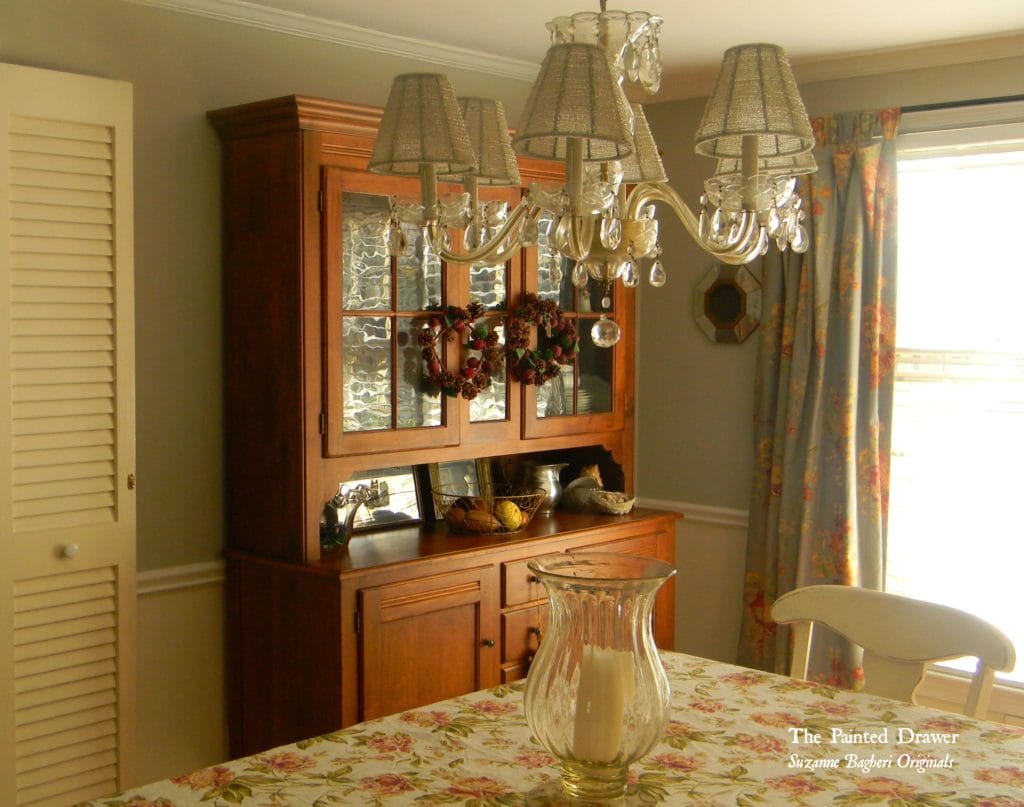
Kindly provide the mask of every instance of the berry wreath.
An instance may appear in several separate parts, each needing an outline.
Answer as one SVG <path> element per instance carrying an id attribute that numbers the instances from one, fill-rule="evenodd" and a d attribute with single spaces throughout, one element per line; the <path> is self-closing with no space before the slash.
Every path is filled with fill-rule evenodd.
<path id="1" fill-rule="evenodd" d="M 447 395 L 453 397 L 460 396 L 470 401 L 490 384 L 493 373 L 499 372 L 503 363 L 503 353 L 498 345 L 499 335 L 485 325 L 475 325 L 476 321 L 487 311 L 481 303 L 473 302 L 466 308 L 447 306 L 442 313 L 431 316 L 427 325 L 419 331 L 417 338 L 430 380 Z M 437 346 L 445 341 L 453 341 L 464 334 L 466 338 L 465 345 L 468 349 L 480 352 L 480 356 L 471 356 L 454 372 L 443 369 Z"/>
<path id="2" fill-rule="evenodd" d="M 560 366 L 569 364 L 579 351 L 579 341 L 574 318 L 564 318 L 555 301 L 539 299 L 534 293 L 526 292 L 513 312 L 508 324 L 505 352 L 511 376 L 523 383 L 541 385 L 560 373 Z M 534 325 L 544 329 L 550 343 L 539 349 L 530 349 L 530 328 Z"/>

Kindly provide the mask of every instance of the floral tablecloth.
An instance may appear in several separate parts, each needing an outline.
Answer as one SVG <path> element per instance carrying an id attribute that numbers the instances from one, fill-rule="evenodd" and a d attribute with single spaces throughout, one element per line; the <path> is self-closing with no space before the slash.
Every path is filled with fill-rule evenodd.
<path id="1" fill-rule="evenodd" d="M 977 721 L 952 714 L 843 691 L 680 654 L 663 655 L 672 685 L 672 718 L 662 742 L 631 769 L 632 803 L 675 805 L 846 805 L 1024 807 L 1024 728 Z M 468 807 L 533 805 L 558 777 L 554 759 L 532 740 L 522 712 L 522 681 L 357 725 L 353 727 L 89 802 L 94 807 L 136 807 L 184 805 L 309 805 L 464 805 Z"/>

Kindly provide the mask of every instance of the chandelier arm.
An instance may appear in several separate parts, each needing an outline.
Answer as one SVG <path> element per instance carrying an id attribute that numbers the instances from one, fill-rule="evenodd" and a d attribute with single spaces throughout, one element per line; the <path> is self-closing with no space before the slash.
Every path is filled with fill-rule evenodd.
<path id="1" fill-rule="evenodd" d="M 524 197 L 511 212 L 504 223 L 492 237 L 478 248 L 462 253 L 441 249 L 435 252 L 445 262 L 465 264 L 487 261 L 504 262 L 521 247 L 517 244 L 503 251 L 501 247 L 507 237 L 524 216 L 535 217 L 541 210 Z M 436 236 L 441 225 L 436 221 L 430 221 L 426 226 L 431 243 L 437 243 Z"/>
<path id="2" fill-rule="evenodd" d="M 631 220 L 637 219 L 640 210 L 649 204 L 660 202 L 669 207 L 697 245 L 717 259 L 731 265 L 741 265 L 749 262 L 760 254 L 766 241 L 767 234 L 757 222 L 752 212 L 747 212 L 737 243 L 727 246 L 717 246 L 700 237 L 698 219 L 696 215 L 674 189 L 666 183 L 654 182 L 643 182 L 636 185 L 627 197 L 624 218 Z"/>

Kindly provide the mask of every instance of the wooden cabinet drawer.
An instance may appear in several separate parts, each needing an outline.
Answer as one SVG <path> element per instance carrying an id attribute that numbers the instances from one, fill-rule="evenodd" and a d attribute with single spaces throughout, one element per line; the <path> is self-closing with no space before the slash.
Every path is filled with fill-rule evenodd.
<path id="1" fill-rule="evenodd" d="M 529 569 L 527 565 L 531 558 L 511 562 L 502 563 L 502 607 L 511 607 L 546 598 L 546 593 L 543 585 L 539 580 Z"/>
<path id="2" fill-rule="evenodd" d="M 543 634 L 547 630 L 548 614 L 547 604 L 510 612 L 502 616 L 502 637 L 503 647 L 502 658 L 503 662 L 510 662 L 531 657 L 537 650 Z"/>
<path id="3" fill-rule="evenodd" d="M 503 665 L 501 669 L 501 683 L 504 685 L 523 679 L 527 676 L 530 664 L 526 659 Z"/>
<path id="4" fill-rule="evenodd" d="M 654 558 L 659 557 L 659 549 L 658 545 L 660 534 L 654 533 L 598 543 L 589 546 L 586 551 L 612 552 L 622 554 Z"/>

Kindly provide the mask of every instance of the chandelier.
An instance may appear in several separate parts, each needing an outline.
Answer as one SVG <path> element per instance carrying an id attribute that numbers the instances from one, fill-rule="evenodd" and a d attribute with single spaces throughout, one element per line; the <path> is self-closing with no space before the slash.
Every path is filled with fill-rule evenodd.
<path id="1" fill-rule="evenodd" d="M 641 261 L 648 260 L 647 277 L 653 287 L 666 283 L 654 205 L 666 205 L 700 247 L 720 262 L 737 265 L 752 261 L 774 242 L 779 249 L 806 250 L 808 240 L 800 198 L 795 193 L 796 176 L 814 171 L 812 131 L 785 53 L 776 45 L 750 44 L 728 48 L 695 138 L 696 153 L 716 160 L 695 213 L 670 186 L 641 104 L 627 101 L 626 87 L 657 93 L 662 72 L 658 35 L 663 18 L 646 12 L 607 11 L 602 0 L 600 12 L 582 12 L 549 21 L 550 44 L 512 139 L 500 101 L 457 97 L 445 75 L 405 74 L 394 79 L 369 165 L 372 172 L 420 177 L 420 200 L 393 200 L 385 228 L 389 252 L 398 256 L 406 247 L 402 224 L 422 227 L 426 242 L 442 260 L 459 263 L 503 262 L 516 250 L 537 245 L 541 227 L 559 254 L 573 261 L 572 280 L 581 289 L 593 278 L 605 287 L 603 306 L 609 308 L 612 283 L 635 287 L 641 278 Z M 521 185 L 515 154 L 565 163 L 564 185 L 552 188 L 533 183 L 517 206 L 479 200 L 479 185 Z M 602 318 L 601 346 L 610 346 L 619 338 L 613 322 Z M 463 193 L 439 198 L 438 181 L 461 181 Z M 451 233 L 462 231 L 461 244 L 456 250 Z"/>

